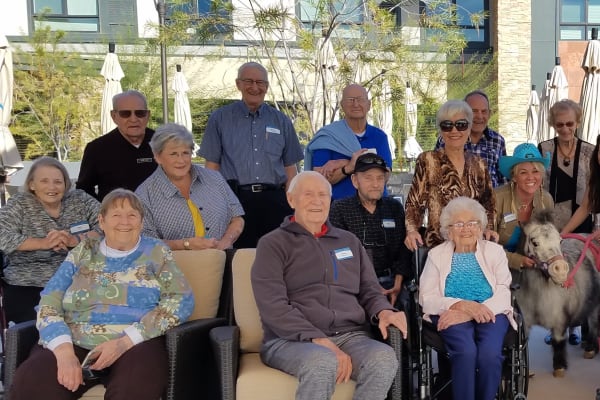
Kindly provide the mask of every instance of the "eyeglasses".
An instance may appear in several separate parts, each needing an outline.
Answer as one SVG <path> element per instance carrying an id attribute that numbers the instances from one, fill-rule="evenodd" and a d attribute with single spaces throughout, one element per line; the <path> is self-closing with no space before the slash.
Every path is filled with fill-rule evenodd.
<path id="1" fill-rule="evenodd" d="M 268 81 L 264 80 L 255 80 L 247 78 L 243 79 L 238 79 L 246 85 L 249 86 L 255 84 L 259 87 L 265 87 L 268 85 Z"/>
<path id="2" fill-rule="evenodd" d="M 374 232 L 370 231 L 367 239 L 367 226 L 366 222 L 363 222 L 363 226 L 362 243 L 365 248 L 370 247 L 385 247 L 387 244 L 387 237 L 386 230 L 381 223 L 380 227 L 379 225 L 380 231 L 377 232 L 383 232 L 383 236 L 379 233 Z"/>
<path id="3" fill-rule="evenodd" d="M 360 104 L 364 104 L 369 100 L 364 97 L 347 97 L 343 99 L 342 98 L 342 102 L 349 104 L 353 104 L 355 103 Z"/>
<path id="4" fill-rule="evenodd" d="M 554 126 L 556 129 L 560 129 L 566 126 L 569 128 L 575 127 L 576 123 L 575 121 L 569 121 L 565 123 L 559 122 L 555 123 Z"/>
<path id="5" fill-rule="evenodd" d="M 114 110 L 119 116 L 121 118 L 127 118 L 131 117 L 132 113 L 138 118 L 145 118 L 149 115 L 149 110 L 145 109 L 147 110 Z"/>
<path id="6" fill-rule="evenodd" d="M 460 119 L 456 121 L 447 120 L 441 121 L 439 125 L 442 132 L 451 132 L 454 127 L 456 127 L 457 131 L 462 131 L 460 132 L 467 130 L 469 126 L 469 124 L 468 120 L 464 119 Z"/>
<path id="7" fill-rule="evenodd" d="M 473 221 L 462 222 L 462 221 L 454 223 L 455 224 L 450 224 L 449 227 L 459 230 L 460 230 L 466 227 L 467 229 L 471 230 L 476 228 L 480 225 L 480 221 L 472 220 Z"/>

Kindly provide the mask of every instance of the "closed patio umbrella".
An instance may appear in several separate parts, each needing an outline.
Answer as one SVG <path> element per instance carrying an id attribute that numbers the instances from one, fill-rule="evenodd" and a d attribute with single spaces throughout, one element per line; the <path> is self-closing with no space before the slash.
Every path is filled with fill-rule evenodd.
<path id="1" fill-rule="evenodd" d="M 417 127 L 417 116 L 418 106 L 415 99 L 414 93 L 408 82 L 405 93 L 405 129 L 407 137 L 404 148 L 405 157 L 411 162 L 421 154 L 423 150 L 416 139 Z"/>
<path id="2" fill-rule="evenodd" d="M 338 107 L 337 94 L 337 89 L 335 85 L 335 71 L 339 65 L 334 48 L 331 42 L 330 38 L 322 37 L 317 40 L 316 50 L 317 64 L 318 69 L 312 121 L 314 133 L 323 126 L 330 123 L 336 119 Z"/>
<path id="3" fill-rule="evenodd" d="M 598 33 L 597 28 L 592 28 L 592 37 L 587 46 L 583 57 L 582 66 L 585 72 L 580 100 L 583 112 L 580 135 L 582 139 L 591 143 L 595 144 L 598 134 L 600 134 L 600 118 L 598 114 L 600 110 L 600 42 L 598 39 Z"/>
<path id="4" fill-rule="evenodd" d="M 532 85 L 532 89 L 530 95 L 528 105 L 526 125 L 527 142 L 537 142 L 538 134 L 538 109 L 540 105 L 540 100 L 538 95 L 536 89 L 535 85 Z"/>
<path id="5" fill-rule="evenodd" d="M 112 100 L 113 96 L 122 92 L 122 89 L 120 81 L 124 77 L 124 73 L 120 65 L 117 55 L 114 53 L 115 49 L 115 43 L 109 43 L 109 51 L 106 56 L 100 73 L 105 79 L 105 84 L 102 99 L 101 122 L 102 135 L 116 128 L 110 114 L 112 109 Z"/>
<path id="6" fill-rule="evenodd" d="M 4 206 L 6 202 L 6 185 L 7 177 L 24 167 L 14 139 L 9 129 L 11 118 L 13 99 L 13 91 L 14 83 L 12 53 L 11 49 L 5 35 L 0 34 L 0 207 Z"/>
<path id="7" fill-rule="evenodd" d="M 545 83 L 541 93 L 538 120 L 538 124 L 537 141 L 538 143 L 551 138 L 554 137 L 554 129 L 548 125 L 548 120 L 550 96 L 550 83 L 551 73 L 547 73 L 547 75 Z"/>
<path id="8" fill-rule="evenodd" d="M 380 106 L 378 114 L 378 120 L 379 126 L 386 134 L 388 138 L 388 143 L 390 147 L 390 151 L 393 159 L 395 159 L 396 144 L 392 134 L 393 132 L 393 116 L 392 97 L 391 88 L 388 80 L 384 79 L 382 83 L 382 92 L 380 98 Z"/>
<path id="9" fill-rule="evenodd" d="M 181 65 L 176 65 L 176 72 L 173 79 L 172 88 L 175 94 L 174 103 L 174 122 L 181 125 L 185 126 L 189 132 L 192 132 L 192 124 L 191 111 L 188 96 L 189 86 L 185 77 L 181 69 Z"/>
<path id="10" fill-rule="evenodd" d="M 568 98 L 568 84 L 566 76 L 563 69 L 560 64 L 560 57 L 556 57 L 555 65 L 553 69 L 550 77 L 548 95 L 547 112 L 549 116 L 549 111 L 556 102 Z M 552 139 L 555 135 L 554 128 L 551 127 L 545 132 L 546 136 L 544 140 Z"/>

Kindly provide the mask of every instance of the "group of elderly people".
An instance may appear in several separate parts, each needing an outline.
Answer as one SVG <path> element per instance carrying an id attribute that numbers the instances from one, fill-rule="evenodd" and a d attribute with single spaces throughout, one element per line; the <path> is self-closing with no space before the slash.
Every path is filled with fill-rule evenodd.
<path id="1" fill-rule="evenodd" d="M 4 271 L 5 310 L 9 320 L 18 322 L 36 318 L 41 341 L 17 372 L 10 398 L 76 398 L 86 390 L 80 364 L 91 351 L 95 356 L 90 369 L 104 372 L 103 381 L 109 392 L 127 393 L 124 398 L 159 398 L 166 384 L 166 353 L 163 336 L 166 330 L 187 320 L 195 302 L 189 286 L 175 264 L 171 250 L 230 248 L 244 228 L 243 207 L 220 173 L 192 164 L 193 139 L 191 133 L 178 124 L 159 126 L 150 143 L 158 169 L 133 192 L 118 188 L 105 197 L 101 204 L 81 190 L 71 189 L 67 172 L 60 162 L 46 156 L 35 161 L 26 179 L 25 191 L 12 197 L 7 207 L 0 209 L 0 248 L 8 257 L 8 266 Z M 503 338 L 510 326 L 515 327 L 510 300 L 511 269 L 533 267 L 533 260 L 516 252 L 521 223 L 528 222 L 534 209 L 550 208 L 562 203 L 565 214 L 560 223 L 564 233 L 577 228 L 597 206 L 598 185 L 593 181 L 585 194 L 579 192 L 587 186 L 583 174 L 600 169 L 599 151 L 574 136 L 581 115 L 576 104 L 565 100 L 554 106 L 551 121 L 559 136 L 540 145 L 540 150 L 552 154 L 544 158 L 533 144 L 518 145 L 513 155 L 500 158 L 500 171 L 511 182 L 494 190 L 484 161 L 464 150 L 474 116 L 467 102 L 447 101 L 436 114 L 443 149 L 422 153 L 417 160 L 413 182 L 406 204 L 406 247 L 414 251 L 419 244 L 433 247 L 423 271 L 419 299 L 428 318 L 438 327 L 451 357 L 454 399 L 493 399 L 500 381 Z M 285 222 L 280 233 L 267 235 L 256 258 L 264 258 L 269 251 L 287 263 L 284 248 L 307 231 L 316 238 L 332 237 L 337 245 L 343 236 L 326 224 L 332 187 L 315 172 L 304 172 L 290 186 L 288 200 L 297 213 Z M 406 320 L 391 315 L 372 272 L 365 279 L 370 294 L 358 293 L 360 306 L 372 312 L 385 337 L 385 326 L 394 324 L 406 333 Z M 279 354 L 288 354 L 296 358 L 311 348 L 297 348 L 286 342 L 266 342 L 265 361 L 279 368 L 302 374 Z M 331 251 L 330 256 L 343 266 L 352 257 L 354 241 Z M 273 271 L 257 269 L 252 282 L 274 291 Z M 333 382 L 359 377 L 347 365 L 341 372 L 338 365 Z M 344 360 L 335 352 L 347 344 L 312 341 L 333 350 L 338 363 Z M 255 290 L 257 301 L 270 309 L 278 305 Z M 361 320 L 340 328 L 350 333 Z M 426 213 L 429 220 L 424 231 L 420 230 Z M 290 325 L 290 335 L 303 333 Z M 359 343 L 363 337 L 348 336 Z M 139 378 L 143 385 L 129 384 Z M 294 301 L 302 308 L 301 296 Z M 565 185 L 574 190 L 557 190 Z M 388 389 L 377 388 L 384 395 Z"/>

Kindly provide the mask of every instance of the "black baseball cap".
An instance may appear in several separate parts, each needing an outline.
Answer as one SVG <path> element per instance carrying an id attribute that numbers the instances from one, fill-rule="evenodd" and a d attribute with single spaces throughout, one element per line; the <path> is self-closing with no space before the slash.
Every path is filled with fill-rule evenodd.
<path id="1" fill-rule="evenodd" d="M 367 153 L 358 157 L 355 164 L 354 172 L 364 172 L 370 169 L 375 168 L 379 168 L 385 172 L 389 171 L 386 164 L 385 160 L 380 156 L 376 154 L 371 153 Z"/>

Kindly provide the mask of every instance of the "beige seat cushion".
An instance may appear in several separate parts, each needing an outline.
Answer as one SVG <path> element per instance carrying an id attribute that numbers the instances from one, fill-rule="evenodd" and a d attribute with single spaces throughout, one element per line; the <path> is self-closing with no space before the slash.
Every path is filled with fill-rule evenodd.
<path id="1" fill-rule="evenodd" d="M 184 274 L 191 286 L 195 297 L 195 307 L 192 314 L 189 319 L 194 320 L 202 318 L 211 318 L 217 315 L 226 259 L 226 254 L 224 251 L 215 249 L 207 249 L 203 250 L 184 250 L 172 251 L 177 265 Z"/>
<path id="2" fill-rule="evenodd" d="M 251 353 L 242 355 L 240 360 L 238 377 L 236 385 L 236 399 L 241 400 L 294 400 L 298 384 L 298 380 L 294 377 L 281 371 L 269 367 L 262 363 L 258 353 Z M 333 398 L 335 400 L 352 399 L 356 382 L 350 381 L 336 386 Z"/>
<path id="3" fill-rule="evenodd" d="M 94 386 L 84 394 L 81 398 L 83 400 L 104 400 L 105 388 L 102 384 L 99 384 Z"/>
<path id="4" fill-rule="evenodd" d="M 235 318 L 237 325 L 240 329 L 240 348 L 242 352 L 259 352 L 263 336 L 262 326 L 253 293 L 250 278 L 251 268 L 253 264 L 255 256 L 255 249 L 240 249 L 235 252 L 232 262 L 233 286 L 233 298 Z"/>
<path id="5" fill-rule="evenodd" d="M 236 386 L 236 399 L 241 400 L 294 400 L 298 382 L 295 377 L 278 370 L 269 367 L 262 363 L 259 353 L 263 336 L 262 326 L 251 285 L 250 275 L 255 256 L 255 249 L 241 249 L 236 251 L 232 262 L 233 284 L 233 299 L 236 322 L 240 330 L 240 348 L 242 352 Z M 344 384 L 337 385 L 332 399 L 351 399 L 354 392 L 355 382 L 351 381 Z"/>

